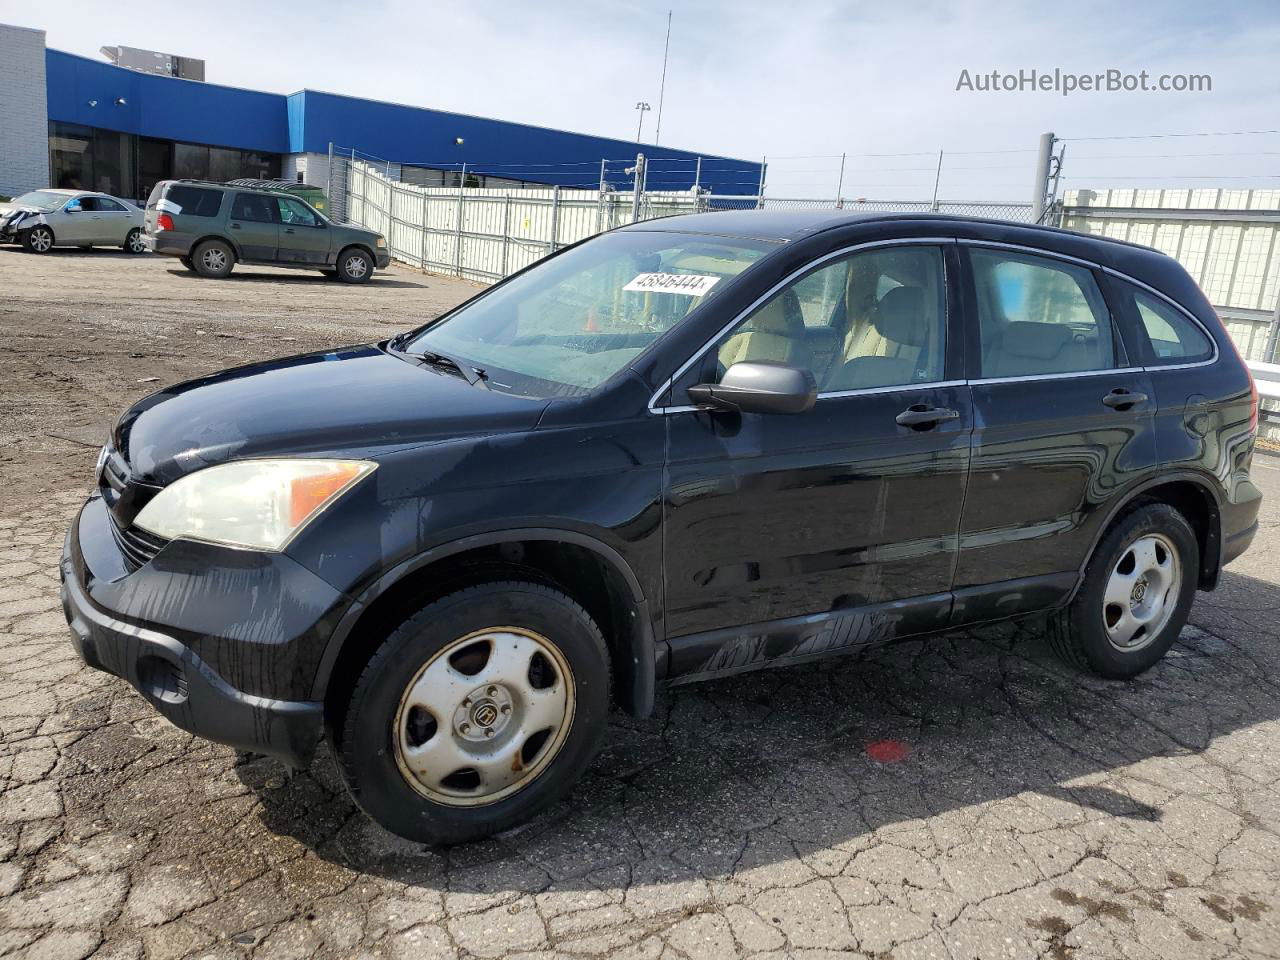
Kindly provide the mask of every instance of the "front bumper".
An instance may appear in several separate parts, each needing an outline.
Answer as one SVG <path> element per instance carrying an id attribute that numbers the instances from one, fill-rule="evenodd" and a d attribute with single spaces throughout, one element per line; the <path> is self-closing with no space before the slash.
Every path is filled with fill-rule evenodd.
<path id="1" fill-rule="evenodd" d="M 385 269 L 389 266 L 391 258 L 388 251 L 383 250 L 376 253 L 375 255 L 376 267 L 379 269 Z"/>
<path id="2" fill-rule="evenodd" d="M 306 698 L 324 640 L 344 603 L 331 586 L 280 555 L 247 559 L 231 578 L 216 560 L 193 562 L 192 547 L 204 547 L 175 540 L 148 563 L 130 573 L 114 565 L 110 550 L 120 553 L 105 524 L 111 523 L 101 499 L 90 498 L 68 533 L 60 565 L 62 601 L 74 648 L 87 665 L 125 679 L 159 712 L 178 727 L 205 738 L 275 757 L 294 767 L 308 765 L 323 730 L 323 704 Z M 298 611 L 300 586 L 314 594 L 304 599 L 309 613 L 299 618 L 282 614 L 283 609 Z M 211 618 L 219 608 L 225 621 L 221 633 L 211 635 Z M 281 685 L 301 692 L 298 699 L 282 697 L 270 689 Z M 105 576 L 95 576 L 94 562 Z"/>

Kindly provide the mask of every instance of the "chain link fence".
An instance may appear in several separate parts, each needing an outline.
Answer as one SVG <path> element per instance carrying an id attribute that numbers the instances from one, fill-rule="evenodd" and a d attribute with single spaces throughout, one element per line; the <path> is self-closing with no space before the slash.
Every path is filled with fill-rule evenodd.
<path id="1" fill-rule="evenodd" d="M 401 180 L 399 164 L 336 151 L 329 158 L 328 181 L 331 217 L 378 230 L 386 236 L 392 257 L 425 270 L 485 283 L 497 281 L 564 246 L 628 223 L 676 215 L 732 210 L 828 209 L 855 212 L 933 212 L 1028 222 L 1033 218 L 1031 204 L 1000 202 L 885 201 L 712 194 L 702 190 L 629 192 L 604 186 L 598 190 L 531 185 L 527 187 L 424 186 Z"/>

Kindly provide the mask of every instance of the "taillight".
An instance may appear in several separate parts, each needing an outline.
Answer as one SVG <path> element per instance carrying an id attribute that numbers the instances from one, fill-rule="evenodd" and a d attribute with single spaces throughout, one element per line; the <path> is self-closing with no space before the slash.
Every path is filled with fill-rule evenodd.
<path id="1" fill-rule="evenodd" d="M 158 232 L 174 229 L 174 224 L 170 215 L 166 213 L 162 213 L 157 216 L 155 227 L 155 231 Z"/>

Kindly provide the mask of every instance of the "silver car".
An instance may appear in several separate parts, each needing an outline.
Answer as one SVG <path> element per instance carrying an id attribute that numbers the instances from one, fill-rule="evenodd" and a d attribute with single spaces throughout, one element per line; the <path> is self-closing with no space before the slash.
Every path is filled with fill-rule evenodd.
<path id="1" fill-rule="evenodd" d="M 30 192 L 0 205 L 0 241 L 20 242 L 27 251 L 44 254 L 55 246 L 116 246 L 136 255 L 145 252 L 142 233 L 144 212 L 127 201 L 98 192 L 58 189 L 48 189 Z"/>

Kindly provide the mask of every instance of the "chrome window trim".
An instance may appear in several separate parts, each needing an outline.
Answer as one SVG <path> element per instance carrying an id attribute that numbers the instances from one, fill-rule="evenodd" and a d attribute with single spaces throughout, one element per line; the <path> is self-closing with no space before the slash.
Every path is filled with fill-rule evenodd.
<path id="1" fill-rule="evenodd" d="M 954 237 L 922 237 L 872 241 L 852 245 L 833 251 L 794 270 L 760 296 L 711 337 L 668 378 L 659 387 L 650 398 L 647 407 L 649 413 L 659 414 L 694 411 L 702 409 L 696 405 L 658 406 L 658 399 L 696 362 L 716 343 L 776 293 L 794 281 L 798 277 L 811 271 L 830 261 L 863 250 L 893 246 L 930 245 L 934 246 L 953 245 L 957 242 Z M 818 400 L 830 395 L 830 393 L 819 393 Z M 841 391 L 841 393 L 860 393 L 863 391 Z M 900 389 L 909 389 L 914 385 L 903 385 Z M 869 388 L 875 390 L 884 388 Z"/>
<path id="2" fill-rule="evenodd" d="M 1220 359 L 1220 351 L 1216 338 L 1192 312 L 1159 290 L 1121 271 L 1095 262 L 1037 247 L 971 238 L 926 237 L 873 241 L 842 248 L 811 262 L 791 273 L 756 300 L 713 336 L 662 384 L 649 400 L 647 411 L 658 415 L 702 411 L 706 409 L 695 405 L 656 406 L 658 399 L 714 344 L 764 302 L 800 275 L 831 260 L 865 249 L 889 246 L 948 244 L 1009 250 L 1062 261 L 1097 270 L 1131 284 L 1160 299 L 1189 319 L 1210 341 L 1214 351 L 1209 359 L 1182 364 L 1161 364 L 1009 377 L 976 378 L 819 393 L 816 400 L 871 395 L 920 389 L 1038 381 L 1188 369 L 1213 365 Z"/>

